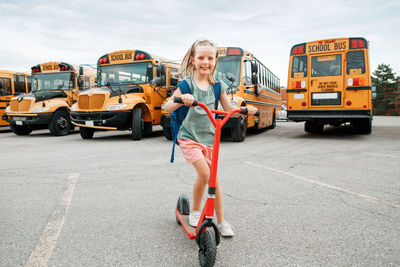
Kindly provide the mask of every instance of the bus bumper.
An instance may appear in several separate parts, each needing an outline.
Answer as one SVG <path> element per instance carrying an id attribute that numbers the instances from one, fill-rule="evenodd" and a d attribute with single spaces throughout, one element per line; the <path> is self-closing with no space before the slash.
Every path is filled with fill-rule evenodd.
<path id="1" fill-rule="evenodd" d="M 101 112 L 71 112 L 71 122 L 75 125 L 81 127 L 95 128 L 102 129 L 117 130 L 128 129 L 130 124 L 129 121 L 131 113 L 130 111 L 119 111 L 115 112 L 103 111 Z"/>
<path id="2" fill-rule="evenodd" d="M 334 120 L 338 119 L 341 120 L 350 121 L 353 119 L 371 119 L 372 115 L 371 110 L 287 110 L 287 116 L 289 120 L 296 121 L 319 120 Z"/>
<path id="3" fill-rule="evenodd" d="M 52 118 L 53 113 L 47 113 L 41 114 L 34 113 L 30 114 L 15 114 L 3 115 L 3 118 L 11 124 L 22 125 L 45 125 L 49 124 Z"/>

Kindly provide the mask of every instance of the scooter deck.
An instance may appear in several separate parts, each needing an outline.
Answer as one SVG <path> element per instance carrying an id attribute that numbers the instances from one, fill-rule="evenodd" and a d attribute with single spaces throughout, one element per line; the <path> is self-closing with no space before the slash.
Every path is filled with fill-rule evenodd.
<path id="1" fill-rule="evenodd" d="M 184 225 L 186 229 L 190 232 L 194 233 L 196 228 L 197 227 L 192 227 L 189 223 L 189 215 L 180 215 L 180 219 L 181 218 Z"/>

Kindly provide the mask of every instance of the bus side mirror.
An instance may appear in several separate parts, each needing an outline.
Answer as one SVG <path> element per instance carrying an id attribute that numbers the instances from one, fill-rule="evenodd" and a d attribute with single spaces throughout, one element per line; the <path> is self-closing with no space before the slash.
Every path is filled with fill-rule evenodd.
<path id="1" fill-rule="evenodd" d="M 171 77 L 170 80 L 170 86 L 177 86 L 178 84 L 178 79 L 176 78 Z"/>
<path id="2" fill-rule="evenodd" d="M 252 84 L 256 85 L 257 83 L 257 76 L 258 75 L 254 74 L 252 76 Z"/>
<path id="3" fill-rule="evenodd" d="M 252 61 L 251 64 L 251 70 L 253 74 L 257 74 L 258 72 L 257 66 L 256 62 Z"/>
<path id="4" fill-rule="evenodd" d="M 81 87 L 84 85 L 83 79 L 80 77 L 78 79 L 78 86 Z"/>
<path id="5" fill-rule="evenodd" d="M 227 72 L 229 73 L 226 73 L 226 78 L 233 84 L 236 80 L 235 76 L 231 73 Z"/>

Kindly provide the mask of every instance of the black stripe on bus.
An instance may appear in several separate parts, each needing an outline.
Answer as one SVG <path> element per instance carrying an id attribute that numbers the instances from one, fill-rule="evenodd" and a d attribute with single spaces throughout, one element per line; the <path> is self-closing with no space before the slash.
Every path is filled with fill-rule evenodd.
<path id="1" fill-rule="evenodd" d="M 7 103 L 11 101 L 9 100 L 0 100 L 0 102 L 4 102 Z"/>
<path id="2" fill-rule="evenodd" d="M 279 99 L 268 96 L 264 94 L 261 94 L 260 97 L 262 97 L 273 100 L 278 101 L 282 101 Z M 245 90 L 244 92 L 255 96 L 259 96 L 254 92 L 249 90 Z"/>
<path id="3" fill-rule="evenodd" d="M 260 105 L 265 106 L 269 106 L 280 107 L 280 105 L 276 104 L 272 104 L 258 101 L 246 100 L 245 102 L 248 104 Z"/>
<path id="4" fill-rule="evenodd" d="M 0 109 L 6 109 L 6 107 L 0 107 Z"/>
<path id="5" fill-rule="evenodd" d="M 371 86 L 365 86 L 361 87 L 347 87 L 346 90 L 356 90 L 354 91 L 359 90 L 371 90 Z"/>
<path id="6" fill-rule="evenodd" d="M 287 93 L 296 92 L 307 92 L 307 89 L 287 89 L 286 91 Z"/>

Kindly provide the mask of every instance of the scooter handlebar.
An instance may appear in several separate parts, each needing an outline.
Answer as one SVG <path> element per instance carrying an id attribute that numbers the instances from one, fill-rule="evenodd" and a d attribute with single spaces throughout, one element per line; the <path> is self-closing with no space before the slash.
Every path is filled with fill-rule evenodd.
<path id="1" fill-rule="evenodd" d="M 175 103 L 184 104 L 181 97 L 174 96 L 176 97 L 173 98 L 173 102 Z M 197 106 L 197 102 L 195 99 L 194 102 L 193 101 L 192 106 Z"/>

